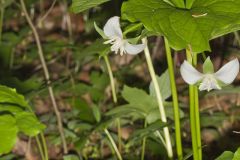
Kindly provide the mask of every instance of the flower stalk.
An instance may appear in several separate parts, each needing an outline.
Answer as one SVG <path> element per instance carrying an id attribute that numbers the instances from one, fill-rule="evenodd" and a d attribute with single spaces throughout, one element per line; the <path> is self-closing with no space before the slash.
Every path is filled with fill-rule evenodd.
<path id="1" fill-rule="evenodd" d="M 104 129 L 104 131 L 108 138 L 112 146 L 115 151 L 116 154 L 119 160 L 123 160 L 119 151 L 116 144 L 113 139 L 111 135 L 107 129 Z"/>
<path id="2" fill-rule="evenodd" d="M 108 58 L 107 55 L 104 55 L 103 57 L 106 64 L 109 76 L 111 88 L 113 100 L 114 103 L 117 104 L 117 97 L 115 85 L 114 78 L 110 63 Z M 121 150 L 121 141 L 122 143 L 121 138 L 121 123 L 120 118 L 117 118 L 116 120 L 117 124 L 118 136 L 118 148 L 120 152 Z"/>
<path id="3" fill-rule="evenodd" d="M 202 159 L 201 152 L 202 154 L 201 147 L 201 133 L 199 133 L 200 129 L 200 124 L 198 99 L 198 92 L 197 87 L 193 85 L 189 85 L 189 95 L 190 113 L 190 121 L 191 131 L 192 141 L 193 155 L 193 159 L 196 160 L 200 160 Z M 192 64 L 196 66 L 197 62 L 197 54 L 193 54 L 190 49 L 188 49 L 186 50 L 187 60 L 190 64 Z"/>
<path id="4" fill-rule="evenodd" d="M 143 38 L 142 41 L 146 46 L 144 50 L 145 56 L 147 63 L 151 78 L 152 78 L 152 80 L 156 94 L 156 96 L 158 104 L 160 115 L 160 119 L 161 117 L 162 122 L 167 123 L 167 120 L 163 104 L 163 102 L 159 87 L 156 76 L 152 62 L 149 49 L 147 45 L 147 40 L 146 38 Z M 171 140 L 169 132 L 169 128 L 168 127 L 164 127 L 163 129 L 165 142 L 166 142 L 166 148 L 168 156 L 171 159 L 173 157 L 173 153 L 172 149 Z"/>
<path id="5" fill-rule="evenodd" d="M 171 88 L 173 104 L 174 112 L 175 132 L 176 145 L 177 153 L 178 160 L 182 160 L 183 157 L 182 150 L 181 131 L 180 118 L 179 107 L 178 102 L 178 98 L 176 86 L 174 70 L 173 65 L 173 60 L 171 52 L 171 49 L 168 42 L 166 38 L 165 39 L 165 46 L 167 59 L 168 65 L 169 76 L 170 78 Z"/>

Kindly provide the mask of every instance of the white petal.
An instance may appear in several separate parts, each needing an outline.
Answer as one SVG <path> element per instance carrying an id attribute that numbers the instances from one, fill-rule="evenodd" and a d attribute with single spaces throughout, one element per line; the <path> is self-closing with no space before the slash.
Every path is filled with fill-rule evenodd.
<path id="1" fill-rule="evenodd" d="M 124 44 L 124 49 L 126 52 L 127 53 L 133 55 L 135 55 L 143 51 L 146 46 L 145 44 L 139 44 L 135 45 L 131 44 L 126 41 Z"/>
<path id="2" fill-rule="evenodd" d="M 186 61 L 183 61 L 185 62 L 181 65 L 180 70 L 180 72 L 185 82 L 187 82 L 189 84 L 194 84 L 198 81 L 203 78 L 203 74 L 199 72 L 190 64 Z"/>
<path id="3" fill-rule="evenodd" d="M 225 84 L 229 84 L 233 82 L 237 75 L 239 71 L 239 62 L 237 58 L 233 60 L 224 65 L 221 69 L 217 71 L 214 75 L 217 79 L 225 83 Z"/>
<path id="4" fill-rule="evenodd" d="M 110 18 L 105 25 L 103 29 L 105 34 L 108 38 L 118 37 L 122 38 L 123 37 L 122 35 L 122 31 L 120 27 L 120 23 L 119 20 L 120 18 L 116 16 L 115 16 L 111 18 Z"/>

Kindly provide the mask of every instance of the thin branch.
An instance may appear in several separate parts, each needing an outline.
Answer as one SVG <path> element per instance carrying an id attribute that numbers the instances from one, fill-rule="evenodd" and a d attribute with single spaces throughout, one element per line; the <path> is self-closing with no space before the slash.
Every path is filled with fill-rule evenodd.
<path id="1" fill-rule="evenodd" d="M 67 144 L 66 142 L 63 128 L 61 115 L 59 110 L 58 109 L 56 101 L 51 84 L 49 71 L 48 70 L 44 56 L 42 47 L 38 33 L 28 13 L 25 5 L 24 0 L 20 0 L 21 6 L 27 21 L 32 30 L 38 48 L 38 52 L 41 63 L 42 64 L 45 78 L 48 84 L 48 89 L 50 97 L 50 99 L 51 99 L 55 114 L 56 114 L 58 127 L 60 134 L 63 146 L 63 148 L 65 155 L 68 151 L 67 148 Z"/>

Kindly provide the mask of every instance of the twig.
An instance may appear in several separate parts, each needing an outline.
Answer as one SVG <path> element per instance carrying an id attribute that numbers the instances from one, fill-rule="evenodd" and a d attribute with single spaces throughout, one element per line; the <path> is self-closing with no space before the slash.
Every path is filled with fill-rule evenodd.
<path id="1" fill-rule="evenodd" d="M 46 13 L 40 18 L 39 23 L 41 24 L 48 16 L 51 12 L 57 1 L 58 0 L 54 0 L 54 1 Z"/>
<path id="2" fill-rule="evenodd" d="M 24 0 L 20 0 L 21 5 L 27 21 L 33 32 L 38 49 L 38 52 L 41 63 L 42 64 L 45 78 L 48 84 L 48 89 L 50 97 L 51 100 L 53 105 L 54 111 L 56 115 L 57 119 L 58 127 L 60 134 L 63 146 L 63 148 L 65 155 L 68 151 L 67 148 L 67 144 L 65 138 L 64 133 L 61 116 L 60 112 L 58 109 L 56 101 L 51 84 L 49 71 L 48 70 L 45 60 L 42 47 L 38 33 L 28 13 L 25 5 Z"/>

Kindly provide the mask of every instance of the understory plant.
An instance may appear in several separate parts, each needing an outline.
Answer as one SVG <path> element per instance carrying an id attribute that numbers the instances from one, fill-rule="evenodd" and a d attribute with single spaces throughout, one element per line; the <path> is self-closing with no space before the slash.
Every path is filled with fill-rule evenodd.
<path id="1" fill-rule="evenodd" d="M 44 0 L 38 1 L 40 18 L 36 18 L 33 2 L 22 0 L 16 2 L 12 0 L 0 0 L 0 53 L 8 52 L 8 56 L 0 56 L 3 60 L 3 68 L 0 72 L 0 121 L 0 155 L 7 155 L 14 147 L 20 138 L 27 139 L 30 147 L 35 142 L 42 160 L 50 160 L 48 146 L 53 145 L 58 146 L 60 151 L 59 155 L 65 160 L 96 159 L 106 159 L 131 160 L 138 159 L 145 160 L 153 158 L 186 160 L 191 157 L 195 160 L 204 160 L 203 150 L 202 129 L 204 125 L 212 127 L 218 121 L 214 119 L 214 115 L 207 115 L 200 107 L 199 102 L 200 96 L 207 99 L 209 95 L 217 98 L 217 93 L 228 92 L 227 84 L 234 93 L 239 94 L 239 90 L 231 86 L 239 72 L 239 60 L 235 57 L 217 67 L 206 53 L 211 53 L 210 41 L 235 32 L 236 40 L 240 42 L 238 34 L 240 27 L 240 0 L 128 0 L 121 2 L 121 13 L 101 17 L 98 11 L 103 11 L 97 6 L 111 0 L 72 0 L 69 11 L 81 14 L 81 21 L 85 22 L 86 33 L 80 35 L 84 38 L 90 36 L 91 29 L 97 38 L 94 42 L 87 40 L 84 44 L 71 30 L 78 25 L 72 26 L 71 17 L 78 16 L 68 13 L 68 1 L 59 1 L 60 9 L 64 11 L 63 21 L 67 28 L 62 34 L 66 36 L 63 41 L 54 42 L 59 38 L 54 35 L 49 38 L 42 37 L 43 26 L 48 27 L 53 24 L 43 22 L 58 2 L 54 0 L 44 15 Z M 24 83 L 12 76 L 21 69 L 17 63 L 22 63 L 28 60 L 35 63 L 36 59 L 40 62 L 33 71 L 43 71 L 38 78 L 42 80 L 41 84 L 34 84 L 28 81 Z M 8 30 L 8 23 L 4 29 L 5 10 L 12 5 L 11 11 L 17 7 L 27 24 L 26 29 L 20 30 L 19 34 L 11 33 L 4 33 L 2 29 Z M 48 95 L 50 99 L 47 99 L 52 107 L 54 114 L 39 115 L 35 114 L 34 98 L 43 96 Z M 166 62 L 166 67 L 154 60 L 157 53 L 153 51 L 157 44 L 153 43 L 156 39 L 160 39 L 164 47 L 161 61 Z M 216 160 L 235 160 L 239 159 L 239 148 L 235 153 L 228 151 L 223 152 Z M 50 75 L 55 66 L 50 69 L 52 63 L 64 60 L 64 65 L 58 68 L 64 68 L 66 72 Z M 141 71 L 143 81 L 133 79 L 129 74 L 135 75 Z M 120 59 L 130 59 L 127 65 L 120 65 Z M 183 143 L 187 138 L 191 144 L 190 149 Z M 100 17 L 90 19 L 91 15 L 97 13 Z M 178 86 L 181 82 L 188 86 L 184 87 Z M 179 52 L 185 53 L 182 57 L 178 57 Z M 188 97 L 183 101 L 179 101 L 183 96 Z M 176 79 L 177 75 L 181 75 L 181 79 Z M 191 137 L 186 137 L 188 130 Z M 25 91 L 23 95 L 17 91 Z M 8 11 L 6 16 L 12 15 Z M 86 11 L 94 7 L 90 12 Z M 30 86 L 28 91 L 26 84 Z M 219 114 L 223 121 L 223 115 Z M 130 83 L 126 82 L 129 77 Z M 177 64 L 175 59 L 179 58 Z M 227 115 L 230 120 L 233 118 Z M 186 93 L 184 89 L 188 89 Z"/>

